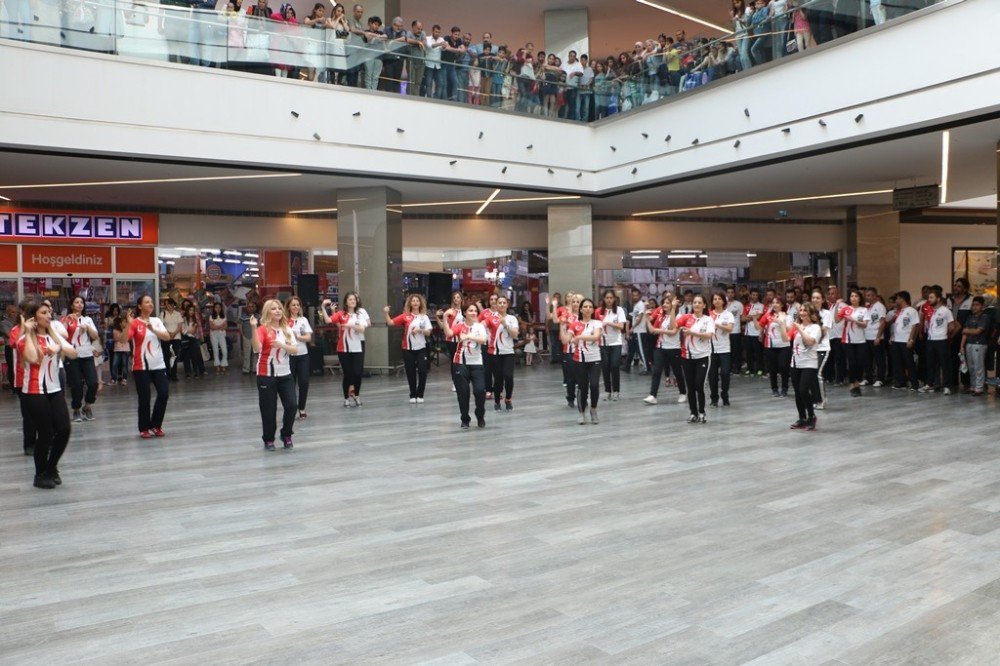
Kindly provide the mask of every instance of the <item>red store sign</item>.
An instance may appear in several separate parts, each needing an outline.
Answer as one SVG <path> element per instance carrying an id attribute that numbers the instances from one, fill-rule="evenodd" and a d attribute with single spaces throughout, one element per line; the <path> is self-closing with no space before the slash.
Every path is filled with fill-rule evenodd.
<path id="1" fill-rule="evenodd" d="M 3 208 L 0 212 L 0 242 L 48 244 L 52 243 L 154 245 L 158 243 L 158 218 L 156 214 L 144 213 L 41 210 L 12 208 Z"/>
<path id="2" fill-rule="evenodd" d="M 21 247 L 22 261 L 22 273 L 27 274 L 112 274 L 112 247 L 45 246 L 33 245 L 25 245 Z"/>

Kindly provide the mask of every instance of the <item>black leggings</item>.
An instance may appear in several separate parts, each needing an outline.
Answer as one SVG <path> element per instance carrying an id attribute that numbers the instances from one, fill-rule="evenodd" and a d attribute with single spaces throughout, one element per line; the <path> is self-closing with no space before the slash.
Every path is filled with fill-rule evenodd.
<path id="1" fill-rule="evenodd" d="M 748 372 L 752 374 L 764 371 L 763 362 L 763 349 L 759 337 L 755 335 L 744 335 L 742 339 L 742 349 Z"/>
<path id="2" fill-rule="evenodd" d="M 576 399 L 576 388 L 577 384 L 576 363 L 573 359 L 572 354 L 564 352 L 562 364 L 563 378 L 566 390 L 566 398 L 571 407 Z"/>
<path id="3" fill-rule="evenodd" d="M 493 361 L 494 354 L 490 354 L 486 352 L 484 346 L 483 357 L 483 362 L 484 380 L 487 391 L 492 393 L 494 384 L 493 373 L 494 362 Z"/>
<path id="4" fill-rule="evenodd" d="M 257 381 L 260 411 L 262 422 L 262 438 L 265 443 L 273 443 L 275 438 L 277 410 L 277 405 L 279 398 L 283 409 L 282 427 L 280 433 L 282 437 L 291 437 L 296 414 L 295 387 L 295 378 L 290 374 L 279 377 L 258 376 Z"/>
<path id="5" fill-rule="evenodd" d="M 361 386 L 363 377 L 364 357 L 364 343 L 362 343 L 362 352 L 339 352 L 338 357 L 340 362 L 342 373 L 342 384 L 343 394 L 345 401 L 350 395 L 351 386 L 354 390 L 354 395 L 359 397 L 361 394 Z"/>
<path id="6" fill-rule="evenodd" d="M 604 388 L 606 393 L 618 393 L 620 390 L 620 380 L 622 349 L 622 345 L 610 345 L 601 347 L 603 382 L 604 380 Z"/>
<path id="7" fill-rule="evenodd" d="M 22 393 L 20 389 L 16 389 L 19 400 L 22 419 L 23 443 L 23 448 L 26 453 L 35 447 L 37 439 L 37 431 L 32 420 L 26 403 L 24 399 L 26 394 Z"/>
<path id="8" fill-rule="evenodd" d="M 812 395 L 815 400 L 815 404 L 820 404 L 825 402 L 825 378 L 823 373 L 827 362 L 831 354 L 827 351 L 818 351 L 818 368 L 815 377 Z"/>
<path id="9" fill-rule="evenodd" d="M 185 373 L 186 376 L 200 376 L 205 374 L 205 366 L 201 351 L 201 340 L 195 337 L 182 335 L 181 342 L 181 355 Z"/>
<path id="10" fill-rule="evenodd" d="M 409 396 L 411 399 L 416 398 L 423 398 L 426 384 L 427 374 L 427 360 L 426 349 L 414 350 L 403 349 L 403 355 L 405 370 L 409 386 Z"/>
<path id="11" fill-rule="evenodd" d="M 720 397 L 720 374 L 721 376 L 721 396 L 722 400 L 728 402 L 731 377 L 731 353 L 717 353 L 712 355 L 708 376 L 710 388 L 710 398 L 712 404 L 717 404 Z"/>
<path id="12" fill-rule="evenodd" d="M 860 343 L 850 343 L 844 344 L 848 369 L 848 378 L 850 382 L 855 383 L 860 382 L 863 377 L 864 370 L 867 364 L 868 356 L 868 346 L 866 342 Z"/>
<path id="13" fill-rule="evenodd" d="M 23 398 L 26 411 L 37 432 L 37 438 L 34 447 L 35 474 L 41 476 L 50 476 L 56 474 L 59 461 L 67 446 L 71 432 L 71 423 L 64 395 L 60 392 L 45 394 L 26 394 Z"/>
<path id="14" fill-rule="evenodd" d="M 511 354 L 496 354 L 491 357 L 492 363 L 492 376 L 493 384 L 491 388 L 493 393 L 493 398 L 496 403 L 500 403 L 502 391 L 505 395 L 507 401 L 511 400 L 513 391 L 515 355 Z"/>
<path id="15" fill-rule="evenodd" d="M 699 359 L 684 358 L 682 364 L 684 376 L 687 387 L 687 393 L 689 408 L 692 416 L 699 416 L 704 414 L 706 401 L 705 396 L 705 384 L 711 362 L 710 356 Z"/>
<path id="16" fill-rule="evenodd" d="M 169 395 L 169 381 L 166 369 L 147 371 L 149 370 L 133 371 L 133 378 L 138 397 L 138 427 L 140 432 L 155 428 L 161 428 L 164 418 Z M 151 385 L 156 389 L 156 399 L 151 413 L 150 411 Z"/>
<path id="17" fill-rule="evenodd" d="M 916 364 L 914 358 L 914 350 L 908 347 L 906 342 L 891 342 L 892 361 L 894 378 L 894 385 L 899 388 L 905 387 L 908 379 L 911 388 L 915 389 L 919 388 L 919 384 Z"/>
<path id="18" fill-rule="evenodd" d="M 668 374 L 672 370 L 673 374 L 676 379 L 679 392 L 683 397 L 687 392 L 685 378 L 683 374 L 680 353 L 680 349 L 667 349 L 657 348 L 654 353 L 654 359 L 651 382 L 650 394 L 655 397 L 658 395 L 660 381 L 665 370 Z"/>
<path id="19" fill-rule="evenodd" d="M 586 410 L 588 399 L 588 390 L 589 388 L 590 406 L 595 409 L 597 408 L 600 386 L 600 361 L 579 361 L 574 363 L 576 380 L 578 408 L 581 413 Z"/>
<path id="20" fill-rule="evenodd" d="M 71 394 L 71 405 L 73 410 L 80 410 L 83 404 L 92 405 L 96 401 L 98 386 L 97 375 L 95 363 L 92 357 L 87 358 L 65 359 L 64 365 Z M 84 397 L 84 382 L 88 386 Z"/>
<path id="21" fill-rule="evenodd" d="M 291 373 L 295 381 L 297 389 L 297 405 L 299 411 L 305 411 L 309 388 L 310 378 L 310 355 L 308 353 L 300 355 L 289 356 Z"/>
<path id="22" fill-rule="evenodd" d="M 819 397 L 814 391 L 817 381 L 818 370 L 814 368 L 791 368 L 792 380 L 799 419 L 803 420 L 815 418 L 814 405 L 821 401 Z"/>
<path id="23" fill-rule="evenodd" d="M 781 379 L 781 392 L 787 393 L 789 385 L 789 378 L 791 355 L 791 347 L 769 347 L 764 350 L 765 354 L 772 392 L 778 390 L 778 380 L 779 374 Z"/>
<path id="24" fill-rule="evenodd" d="M 478 421 L 483 421 L 485 414 L 485 373 L 482 365 L 453 364 L 452 369 L 453 383 L 456 389 L 456 396 L 458 401 L 462 423 L 467 424 L 471 422 L 469 411 L 470 403 L 470 388 L 475 401 L 475 415 Z"/>

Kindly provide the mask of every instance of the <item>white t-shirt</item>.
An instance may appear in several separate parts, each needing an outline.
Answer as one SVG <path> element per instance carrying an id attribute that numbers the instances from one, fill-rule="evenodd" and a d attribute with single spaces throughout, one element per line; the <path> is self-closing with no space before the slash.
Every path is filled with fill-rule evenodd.
<path id="1" fill-rule="evenodd" d="M 681 349 L 681 337 L 679 331 L 673 334 L 661 333 L 658 337 L 657 344 L 657 348 L 675 350 Z M 663 330 L 667 330 L 670 324 L 670 317 L 668 311 L 663 318 L 658 327 Z"/>
<path id="2" fill-rule="evenodd" d="M 614 327 L 605 325 L 603 328 L 603 332 L 601 340 L 601 346 L 622 346 L 622 331 Z M 625 322 L 626 318 L 624 310 L 620 306 L 614 309 L 604 311 L 603 324 L 621 324 Z"/>
<path id="3" fill-rule="evenodd" d="M 844 327 L 841 338 L 844 343 L 853 344 L 860 344 L 866 341 L 864 328 L 858 324 L 863 323 L 868 321 L 868 309 L 862 306 L 855 308 L 848 306 L 842 306 L 840 310 Z"/>
<path id="4" fill-rule="evenodd" d="M 430 319 L 426 314 L 417 314 L 410 323 L 406 326 L 405 333 L 409 342 L 409 349 L 414 350 L 420 350 L 426 348 L 427 344 L 427 338 L 422 334 L 415 332 L 422 329 L 431 329 L 432 325 Z"/>
<path id="5" fill-rule="evenodd" d="M 646 304 L 644 300 L 641 299 L 633 305 L 632 312 L 632 330 L 636 333 L 647 333 L 648 331 L 647 324 L 644 316 L 638 323 L 636 323 L 641 315 L 643 315 L 646 311 Z"/>
<path id="6" fill-rule="evenodd" d="M 483 345 L 470 339 L 464 341 L 458 340 L 454 359 L 454 364 L 464 364 L 468 366 L 483 366 L 483 355 L 482 351 Z M 469 338 L 488 339 L 489 334 L 484 324 L 480 322 L 475 322 L 469 327 L 464 320 L 456 323 L 455 328 L 459 329 L 459 336 L 464 332 Z"/>
<path id="7" fill-rule="evenodd" d="M 766 332 L 767 340 L 767 346 L 773 348 L 785 348 L 790 346 L 790 343 L 782 338 L 781 331 L 781 324 L 775 319 L 773 319 L 768 323 Z"/>
<path id="8" fill-rule="evenodd" d="M 574 350 L 574 360 L 582 362 L 599 362 L 601 358 L 599 342 L 587 341 L 580 341 Z M 586 322 L 579 321 L 570 326 L 574 326 L 573 335 L 592 336 L 596 334 L 600 334 L 603 330 L 603 324 L 598 320 L 593 318 Z M 582 325 L 582 330 L 576 330 L 581 328 Z"/>
<path id="9" fill-rule="evenodd" d="M 882 303 L 875 301 L 868 310 L 868 325 L 864 331 L 864 338 L 869 341 L 874 341 L 878 335 L 879 328 L 882 320 L 886 317 L 887 312 L 885 307 Z"/>
<path id="10" fill-rule="evenodd" d="M 834 315 L 832 310 L 824 309 L 820 311 L 820 317 L 822 326 L 825 330 L 825 334 L 817 346 L 816 352 L 830 352 L 830 342 L 831 330 L 833 327 L 833 323 Z"/>
<path id="11" fill-rule="evenodd" d="M 687 358 L 696 359 L 701 359 L 709 357 L 712 352 L 712 338 L 703 338 L 693 335 L 685 335 L 684 338 Z M 703 315 L 687 326 L 689 330 L 699 333 L 705 333 L 714 334 L 716 330 L 715 323 L 711 316 Z M 695 315 L 691 314 L 689 318 L 694 319 Z"/>
<path id="12" fill-rule="evenodd" d="M 907 343 L 910 339 L 913 327 L 919 324 L 919 315 L 916 309 L 908 306 L 897 313 L 892 324 L 892 342 Z"/>
<path id="13" fill-rule="evenodd" d="M 734 317 L 734 327 L 731 333 L 732 335 L 736 335 L 740 334 L 742 328 L 740 318 L 743 313 L 743 304 L 738 300 L 734 300 L 729 302 L 726 309 Z"/>
<path id="14" fill-rule="evenodd" d="M 582 73 L 583 69 L 582 64 L 578 61 L 571 64 L 568 62 L 564 63 L 561 68 L 566 75 L 566 83 L 567 87 L 575 88 L 578 87 L 580 77 L 572 76 L 573 73 L 578 72 Z"/>
<path id="15" fill-rule="evenodd" d="M 171 340 L 179 339 L 180 335 L 180 328 L 183 322 L 182 314 L 177 309 L 172 312 L 163 312 L 160 319 L 166 330 L 171 337 Z M 175 328 L 178 329 L 176 335 L 174 332 Z"/>
<path id="16" fill-rule="evenodd" d="M 290 327 L 293 333 L 298 336 L 311 335 L 313 331 L 307 317 L 300 316 L 290 323 Z M 307 343 L 296 340 L 297 349 L 294 356 L 301 356 L 308 354 Z"/>
<path id="17" fill-rule="evenodd" d="M 792 345 L 792 358 L 791 363 L 792 367 L 801 368 L 818 368 L 818 342 L 810 346 L 805 344 L 802 334 L 796 329 L 794 333 Z M 805 329 L 805 333 L 815 341 L 818 341 L 822 333 L 822 330 L 819 324 L 809 324 Z M 793 331 L 789 331 L 790 335 Z"/>
<path id="18" fill-rule="evenodd" d="M 68 342 L 69 336 L 67 329 L 60 320 L 53 318 L 50 323 L 50 327 L 56 332 L 61 339 Z M 64 356 L 61 352 L 58 356 L 58 366 L 60 369 L 64 368 Z"/>
<path id="19" fill-rule="evenodd" d="M 288 352 L 279 346 L 279 344 L 289 345 L 294 343 L 291 332 L 284 329 L 274 329 L 270 327 L 261 325 L 256 332 L 260 345 L 257 368 L 257 377 L 283 377 L 291 374 Z"/>
<path id="20" fill-rule="evenodd" d="M 433 36 L 428 35 L 425 39 L 426 48 L 425 53 L 425 66 L 429 69 L 441 69 L 441 58 L 443 47 L 435 48 L 434 47 L 445 42 L 443 37 L 434 38 Z"/>
<path id="21" fill-rule="evenodd" d="M 713 313 L 716 326 L 713 340 L 712 341 L 715 354 L 731 353 L 730 332 L 727 332 L 720 328 L 719 325 L 733 325 L 733 333 L 737 330 L 736 318 L 731 310 L 727 309 L 716 315 Z M 740 306 L 740 313 L 742 313 L 742 306 Z"/>
<path id="22" fill-rule="evenodd" d="M 744 331 L 743 334 L 747 336 L 758 337 L 761 332 L 757 323 L 751 319 L 745 323 Z M 750 305 L 748 316 L 759 315 L 764 313 L 764 307 L 763 303 L 758 302 Z"/>
<path id="23" fill-rule="evenodd" d="M 77 319 L 67 316 L 64 321 L 65 330 L 67 331 L 67 336 L 66 340 L 77 352 L 78 358 L 89 358 L 93 357 L 93 345 L 88 332 L 90 328 L 96 328 L 91 317 L 87 316 L 82 316 Z"/>
<path id="24" fill-rule="evenodd" d="M 514 337 L 519 333 L 519 322 L 516 316 L 508 314 L 500 321 L 501 325 L 496 328 L 495 349 L 496 355 L 510 355 L 514 353 Z M 514 329 L 513 336 L 508 328 Z"/>
<path id="25" fill-rule="evenodd" d="M 951 310 L 946 305 L 939 305 L 930 318 L 928 325 L 927 338 L 932 341 L 947 340 L 948 325 L 955 320 Z"/>

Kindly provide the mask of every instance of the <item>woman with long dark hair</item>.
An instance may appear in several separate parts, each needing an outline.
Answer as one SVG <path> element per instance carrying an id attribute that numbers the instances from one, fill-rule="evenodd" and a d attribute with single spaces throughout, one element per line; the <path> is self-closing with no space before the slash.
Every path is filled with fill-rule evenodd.
<path id="1" fill-rule="evenodd" d="M 199 313 L 197 307 L 189 301 L 185 301 L 182 308 L 181 343 L 183 363 L 186 378 L 194 377 L 196 379 L 201 378 L 205 373 L 204 361 L 201 351 L 201 346 L 204 334 Z"/>
<path id="2" fill-rule="evenodd" d="M 791 347 L 789 342 L 781 334 L 780 325 L 778 321 L 780 315 L 785 314 L 785 301 L 780 297 L 776 297 L 767 305 L 770 309 L 760 318 L 760 324 L 763 331 L 765 359 L 769 375 L 773 398 L 787 397 L 789 384 Z M 780 391 L 778 381 L 779 375 L 781 380 Z"/>
<path id="3" fill-rule="evenodd" d="M 331 305 L 331 301 L 325 299 L 321 307 L 326 323 L 338 326 L 337 352 L 342 372 L 342 384 L 345 407 L 361 407 L 361 385 L 363 376 L 365 345 L 365 331 L 371 324 L 369 316 L 361 304 L 360 298 L 356 292 L 348 292 L 341 298 L 342 308 L 338 311 L 328 314 L 328 309 Z"/>
<path id="4" fill-rule="evenodd" d="M 475 413 L 478 428 L 485 428 L 485 411 L 486 389 L 484 380 L 482 348 L 489 342 L 489 335 L 485 325 L 478 321 L 479 305 L 471 303 L 460 320 L 455 316 L 449 324 L 447 314 L 441 310 L 436 313 L 438 323 L 447 338 L 455 338 L 458 342 L 452 358 L 452 376 L 460 411 L 461 429 L 470 428 L 471 418 L 469 413 L 470 401 L 470 388 L 475 400 Z"/>
<path id="5" fill-rule="evenodd" d="M 154 303 L 150 295 L 143 295 L 138 300 L 135 312 L 129 311 L 126 321 L 128 328 L 128 339 L 132 345 L 132 362 L 133 378 L 138 398 L 138 427 L 140 435 L 143 439 L 166 436 L 162 427 L 169 395 L 169 379 L 161 342 L 170 342 L 171 336 L 160 319 L 152 316 Z M 156 399 L 150 412 L 151 386 L 156 389 Z"/>
<path id="6" fill-rule="evenodd" d="M 258 399 L 262 422 L 262 437 L 265 451 L 275 451 L 275 433 L 277 429 L 277 404 L 280 398 L 283 411 L 282 424 L 280 435 L 285 450 L 293 448 L 292 436 L 295 417 L 295 381 L 291 373 L 289 357 L 298 350 L 294 335 L 289 327 L 285 311 L 280 301 L 271 298 L 262 305 L 260 326 L 252 314 L 249 322 L 256 330 L 251 342 L 254 352 L 258 354 L 257 375 Z"/>
<path id="7" fill-rule="evenodd" d="M 830 331 L 833 326 L 833 312 L 825 307 L 825 298 L 822 290 L 814 289 L 810 296 L 810 301 L 819 314 L 822 331 L 821 338 L 817 344 L 816 349 L 818 360 L 818 366 L 815 384 L 811 395 L 816 399 L 815 408 L 821 410 L 825 409 L 826 403 L 825 382 L 823 376 L 824 369 L 830 354 Z"/>
<path id="8" fill-rule="evenodd" d="M 793 429 L 815 430 L 817 421 L 813 406 L 821 399 L 813 393 L 819 366 L 819 360 L 816 348 L 824 334 L 819 313 L 812 302 L 807 302 L 798 309 L 799 321 L 793 322 L 782 313 L 777 320 L 783 338 L 792 342 L 791 367 L 792 379 L 798 416 L 798 420 L 790 426 Z"/>
<path id="9" fill-rule="evenodd" d="M 699 294 L 692 298 L 692 312 L 683 315 L 676 320 L 676 325 L 682 334 L 684 349 L 682 362 L 690 414 L 689 423 L 706 423 L 705 404 L 705 387 L 710 366 L 712 353 L 712 343 L 715 333 L 715 323 L 712 317 L 708 315 L 704 297 Z"/>
<path id="10" fill-rule="evenodd" d="M 844 321 L 844 330 L 842 336 L 842 341 L 846 354 L 848 370 L 848 378 L 851 384 L 850 395 L 854 397 L 862 397 L 860 385 L 868 358 L 868 347 L 865 335 L 865 329 L 869 322 L 869 311 L 864 305 L 864 296 L 858 288 L 850 288 L 848 304 L 841 302 L 834 305 L 836 321 Z"/>
<path id="11" fill-rule="evenodd" d="M 490 334 L 488 348 L 491 353 L 490 359 L 492 363 L 492 392 L 496 411 L 501 411 L 501 397 L 505 398 L 503 410 L 513 411 L 512 399 L 514 380 L 514 344 L 519 332 L 519 323 L 515 316 L 508 313 L 509 301 L 505 296 L 499 296 L 496 301 L 496 312 L 488 312 L 482 322 L 487 328 Z"/>
<path id="12" fill-rule="evenodd" d="M 444 311 L 444 317 L 451 328 L 457 323 L 464 322 L 463 308 L 464 296 L 461 291 L 454 291 L 451 295 L 449 308 Z M 454 359 L 459 342 L 458 335 L 450 336 L 446 335 L 445 342 L 450 359 Z M 457 390 L 453 385 L 453 391 Z"/>
<path id="13" fill-rule="evenodd" d="M 732 335 L 737 322 L 733 311 L 728 308 L 728 301 L 726 293 L 722 291 L 718 291 L 713 294 L 711 316 L 715 325 L 715 332 L 712 341 L 712 353 L 708 376 L 710 389 L 710 405 L 718 408 L 720 396 L 723 406 L 729 407 L 729 394 L 731 375 L 731 349 Z"/>
<path id="14" fill-rule="evenodd" d="M 75 422 L 90 421 L 94 420 L 92 408 L 96 401 L 98 384 L 93 345 L 100 337 L 92 318 L 86 315 L 86 304 L 82 296 L 75 296 L 70 303 L 70 313 L 61 320 L 68 334 L 66 341 L 73 346 L 76 353 L 64 361 L 67 381 L 70 389 L 73 414 L 71 419 Z M 84 384 L 86 384 L 86 394 L 84 394 Z"/>
<path id="15" fill-rule="evenodd" d="M 402 342 L 405 369 L 409 386 L 409 404 L 423 404 L 427 373 L 427 339 L 433 331 L 430 319 L 427 315 L 426 299 L 421 294 L 412 294 L 407 297 L 403 313 L 394 318 L 390 314 L 391 309 L 387 304 L 383 309 L 387 326 L 400 326 L 404 328 Z"/>
<path id="16" fill-rule="evenodd" d="M 579 303 L 579 318 L 563 327 L 562 332 L 563 341 L 572 344 L 572 350 L 577 389 L 577 403 L 580 425 L 586 425 L 586 412 L 589 394 L 591 424 L 598 424 L 597 404 L 600 386 L 600 340 L 603 329 L 602 323 L 593 317 L 595 310 L 593 300 L 586 298 Z"/>
<path id="17" fill-rule="evenodd" d="M 217 374 L 228 371 L 228 355 L 227 336 L 228 322 L 222 302 L 213 303 L 211 314 L 209 318 L 210 340 L 212 351 L 212 356 Z"/>
<path id="18" fill-rule="evenodd" d="M 295 341 L 296 351 L 290 355 L 290 367 L 297 389 L 297 397 L 298 417 L 302 419 L 307 418 L 306 405 L 309 390 L 310 372 L 310 361 L 308 345 L 312 340 L 313 330 L 305 314 L 301 299 L 296 296 L 292 296 L 285 305 L 286 316 L 289 328 Z"/>
<path id="19" fill-rule="evenodd" d="M 21 389 L 24 409 L 30 422 L 25 424 L 26 429 L 33 428 L 36 433 L 33 455 L 35 464 L 34 486 L 43 489 L 51 489 L 62 483 L 59 473 L 58 464 L 67 446 L 71 431 L 71 424 L 59 377 L 59 360 L 62 355 L 71 360 L 76 360 L 77 352 L 74 345 L 63 339 L 52 325 L 52 308 L 46 304 L 31 303 L 24 313 L 27 317 L 20 327 L 21 334 L 17 343 L 18 356 L 24 368 Z M 93 366 L 92 358 L 88 362 Z"/>
<path id="20" fill-rule="evenodd" d="M 620 381 L 623 335 L 627 321 L 624 309 L 620 307 L 618 298 L 613 290 L 606 290 L 602 297 L 602 304 L 595 314 L 596 318 L 602 321 L 603 328 L 600 343 L 602 372 L 606 397 L 610 401 L 618 401 L 620 392 Z"/>

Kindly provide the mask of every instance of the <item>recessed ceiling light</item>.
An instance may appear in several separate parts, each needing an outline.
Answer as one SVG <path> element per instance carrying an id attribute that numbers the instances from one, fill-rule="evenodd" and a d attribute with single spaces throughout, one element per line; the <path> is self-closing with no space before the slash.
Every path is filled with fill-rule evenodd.
<path id="1" fill-rule="evenodd" d="M 704 20 L 682 12 L 671 7 L 652 2 L 649 0 L 635 0 L 639 3 L 674 15 L 714 29 L 725 34 L 730 32 L 729 28 L 720 26 Z"/>
<path id="2" fill-rule="evenodd" d="M 493 192 L 488 198 L 480 207 L 475 213 L 478 217 L 488 206 L 498 196 L 501 191 L 498 187 Z"/>
<path id="3" fill-rule="evenodd" d="M 17 189 L 31 189 L 77 187 L 126 185 L 145 184 L 156 184 L 240 180 L 295 177 L 303 175 L 299 173 L 270 173 L 266 174 L 260 174 L 233 176 L 190 177 L 174 178 L 125 180 L 60 183 L 49 183 L 6 185 L 0 186 L 0 190 Z"/>
<path id="4" fill-rule="evenodd" d="M 831 199 L 849 197 L 855 197 L 876 195 L 892 193 L 892 189 L 832 194 L 768 200 L 743 202 L 738 203 L 702 206 L 635 213 L 631 216 L 637 217 L 711 210 L 725 209 L 761 205 Z"/>

